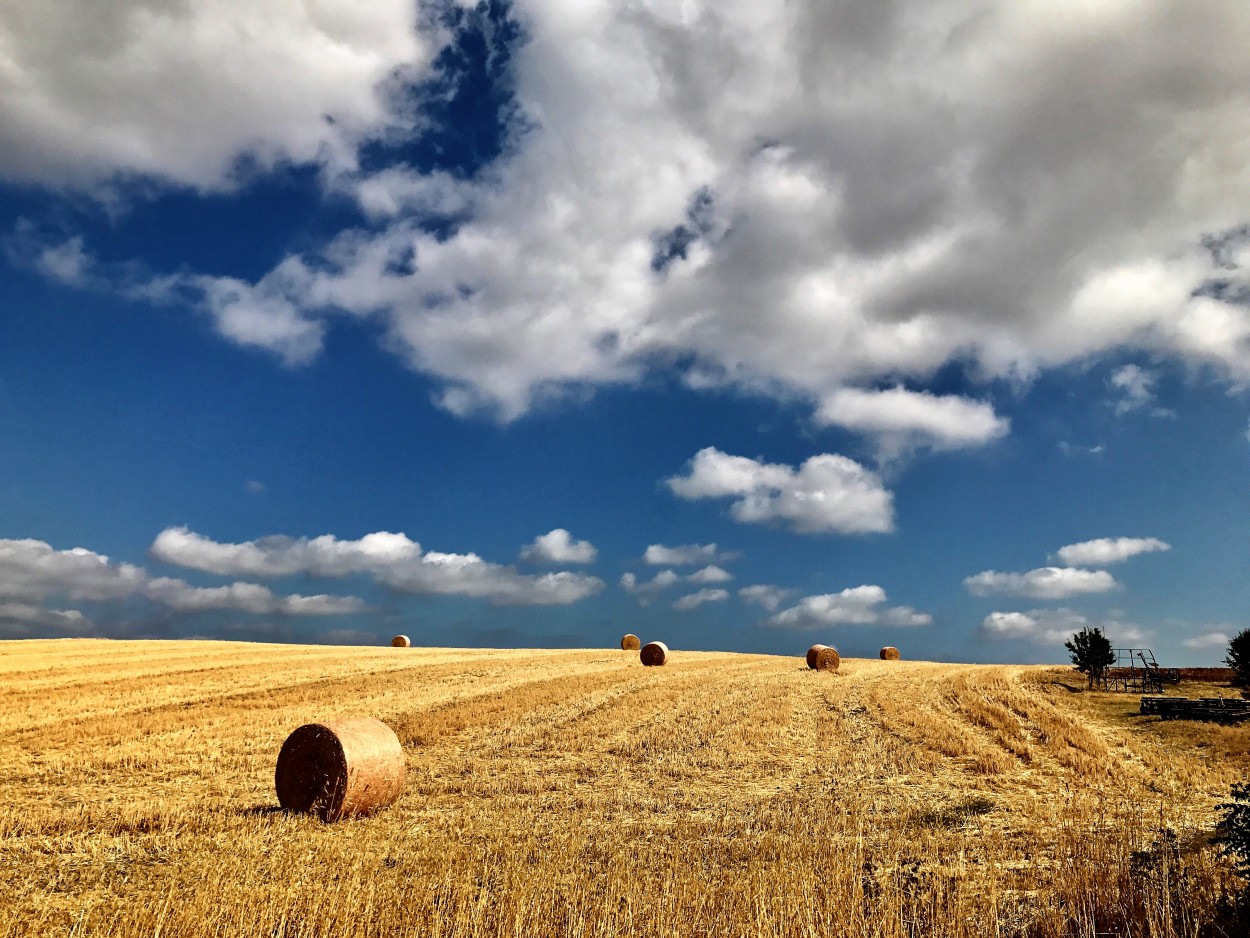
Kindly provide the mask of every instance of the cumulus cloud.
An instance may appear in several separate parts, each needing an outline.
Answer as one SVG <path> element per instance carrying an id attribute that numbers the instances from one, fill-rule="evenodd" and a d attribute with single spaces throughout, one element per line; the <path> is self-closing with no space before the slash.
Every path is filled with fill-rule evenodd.
<path id="1" fill-rule="evenodd" d="M 721 563 L 736 559 L 740 554 L 720 551 L 716 543 L 701 545 L 690 545 L 668 546 L 657 544 L 648 545 L 642 558 L 647 564 L 659 566 L 689 566 L 701 564 Z"/>
<path id="2" fill-rule="evenodd" d="M 738 590 L 738 595 L 744 602 L 761 606 L 770 612 L 775 610 L 786 599 L 793 594 L 794 591 L 767 584 L 756 584 L 743 587 Z"/>
<path id="3" fill-rule="evenodd" d="M 986 596 L 998 594 L 1020 596 L 1042 599 L 1061 599 L 1077 595 L 1108 592 L 1120 586 L 1110 573 L 1100 570 L 1087 570 L 1068 567 L 1044 567 L 1021 573 L 986 571 L 965 578 L 963 582 L 970 593 L 977 596 Z"/>
<path id="4" fill-rule="evenodd" d="M 1185 647 L 1195 649 L 1224 648 L 1231 640 L 1231 636 L 1225 632 L 1219 631 L 1211 631 L 1183 640 L 1181 644 Z"/>
<path id="5" fill-rule="evenodd" d="M 151 578 L 145 569 L 132 564 L 112 562 L 107 556 L 82 548 L 56 550 L 43 541 L 29 540 L 0 540 L 0 620 L 7 620 L 11 629 L 15 623 L 38 627 L 43 632 L 69 634 L 89 632 L 93 623 L 78 610 L 63 610 L 44 605 L 50 598 L 60 596 L 95 602 L 119 602 L 141 596 L 179 612 L 191 613 L 210 610 L 221 610 L 293 616 L 353 613 L 366 609 L 363 600 L 349 596 L 314 595 L 277 595 L 264 586 L 242 582 L 216 587 L 194 587 L 179 579 Z"/>
<path id="6" fill-rule="evenodd" d="M 892 531 L 893 527 L 892 493 L 885 489 L 879 476 L 847 457 L 826 453 L 808 458 L 797 470 L 787 465 L 765 463 L 750 458 L 726 454 L 710 446 L 698 452 L 689 464 L 687 474 L 665 480 L 672 493 L 685 500 L 732 497 L 730 512 L 736 521 L 747 523 L 781 523 L 800 533 L 852 533 Z"/>
<path id="7" fill-rule="evenodd" d="M 224 575 L 277 576 L 296 574 L 331 577 L 362 573 L 399 592 L 424 595 L 449 595 L 483 598 L 497 605 L 568 605 L 601 591 L 604 582 L 596 577 L 564 571 L 534 576 L 519 573 L 514 567 L 487 562 L 474 553 L 458 554 L 428 551 L 402 533 L 375 532 L 356 540 L 341 540 L 330 534 L 309 539 L 273 536 L 240 543 L 219 543 L 182 527 L 163 530 L 150 548 L 153 556 L 167 563 Z"/>
<path id="8" fill-rule="evenodd" d="M 240 154 L 259 164 L 317 159 L 345 167 L 340 182 L 378 222 L 285 263 L 299 275 L 245 285 L 222 280 L 218 328 L 237 342 L 270 343 L 296 361 L 320 342 L 312 312 L 373 318 L 409 365 L 441 381 L 440 403 L 457 414 L 483 410 L 507 421 L 560 391 L 639 380 L 655 362 L 685 361 L 692 386 L 733 385 L 823 402 L 842 388 L 904 378 L 922 382 L 953 361 L 977 379 L 1029 377 L 1039 369 L 1126 348 L 1217 366 L 1235 381 L 1250 381 L 1250 310 L 1222 285 L 1245 279 L 1243 252 L 1200 247 L 1204 236 L 1237 230 L 1250 197 L 1240 89 L 1250 86 L 1250 11 L 1244 4 L 1082 3 L 897 2 L 873 6 L 728 0 L 569 7 L 551 0 L 516 0 L 511 9 L 529 40 L 513 47 L 508 80 L 517 107 L 503 158 L 464 180 L 397 167 L 351 171 L 353 140 L 395 118 L 375 89 L 384 75 L 425 70 L 441 38 L 415 29 L 409 2 L 285 4 L 94 4 L 88 18 L 72 0 L 47 0 L 38 17 L 0 13 L 9 64 L 0 87 L 4 177 L 56 184 L 125 170 L 207 187 L 225 185 Z M 424 215 L 451 207 L 462 219 L 449 233 L 423 228 Z"/>
<path id="9" fill-rule="evenodd" d="M 330 534 L 308 539 L 277 535 L 239 543 L 220 543 L 181 526 L 166 528 L 157 535 L 150 549 L 151 556 L 160 561 L 182 567 L 225 576 L 273 577 L 305 573 L 316 576 L 335 577 L 357 572 L 375 572 L 420 560 L 422 547 L 402 533 L 375 532 L 356 540 L 341 540 Z"/>
<path id="10" fill-rule="evenodd" d="M 1150 635 L 1135 624 L 1118 620 L 1094 621 L 1079 613 L 1067 608 L 1052 609 L 1036 609 L 1025 612 L 990 612 L 977 630 L 982 637 L 993 639 L 1025 639 L 1039 645 L 1061 645 L 1075 633 L 1086 628 L 1100 628 L 1105 635 L 1114 642 L 1129 644 L 1146 640 Z"/>
<path id="11" fill-rule="evenodd" d="M 886 609 L 882 612 L 878 622 L 882 625 L 901 627 L 914 627 L 932 625 L 933 619 L 930 614 L 917 611 L 909 606 L 900 606 Z"/>
<path id="12" fill-rule="evenodd" d="M 623 590 L 631 595 L 636 596 L 641 604 L 646 605 L 659 593 L 681 582 L 682 577 L 673 570 L 664 570 L 657 573 L 652 579 L 641 582 L 633 572 L 626 572 L 620 579 L 619 584 Z"/>
<path id="13" fill-rule="evenodd" d="M 534 542 L 522 548 L 520 557 L 524 562 L 536 564 L 557 564 L 566 563 L 585 564 L 594 562 L 597 556 L 597 550 L 589 541 L 573 539 L 568 531 L 561 528 L 557 528 L 544 535 L 539 536 Z"/>
<path id="14" fill-rule="evenodd" d="M 687 576 L 687 580 L 694 583 L 702 584 L 706 584 L 726 582 L 733 579 L 733 575 L 719 566 L 713 565 L 709 565 Z"/>
<path id="15" fill-rule="evenodd" d="M 706 603 L 725 601 L 729 596 L 728 590 L 720 589 L 703 589 L 694 593 L 681 597 L 673 603 L 673 609 L 681 611 L 688 611 Z"/>
<path id="16" fill-rule="evenodd" d="M 838 389 L 822 399 L 816 413 L 817 423 L 835 425 L 875 437 L 879 459 L 893 459 L 917 448 L 928 447 L 937 450 L 948 450 L 980 446 L 1006 435 L 1011 421 L 997 415 L 990 403 L 956 395 L 940 396 L 896 387 L 878 391 L 849 388 Z"/>
<path id="17" fill-rule="evenodd" d="M 181 612 L 198 612 L 214 610 L 227 610 L 258 614 L 272 614 L 290 616 L 308 616 L 356 613 L 365 609 L 365 603 L 357 597 L 320 594 L 312 596 L 294 595 L 277 595 L 262 585 L 240 582 L 218 587 L 194 587 L 179 579 L 169 578 L 155 578 L 148 583 L 144 591 L 148 597 Z"/>
<path id="18" fill-rule="evenodd" d="M 38 602 L 53 594 L 63 594 L 77 600 L 104 600 L 124 598 L 134 594 L 146 582 L 146 573 L 142 568 L 126 563 L 114 563 L 105 555 L 82 548 L 56 550 L 45 542 L 32 539 L 10 540 L 0 538 L 0 598 Z"/>
<path id="19" fill-rule="evenodd" d="M 768 620 L 771 625 L 784 628 L 806 629 L 847 624 L 875 624 L 897 626 L 915 626 L 931 624 L 932 618 L 927 614 L 919 613 L 909 607 L 882 608 L 888 597 L 881 587 L 874 585 L 862 585 L 836 593 L 807 596 L 797 604 L 774 615 Z"/>
<path id="20" fill-rule="evenodd" d="M 329 0 L 306 3 L 256 3 L 245 0 L 185 0 L 176 4 L 145 0 L 83 4 L 70 0 L 40 0 L 37 16 L 21 4 L 0 6 L 0 47 L 4 48 L 6 67 L 0 74 L 0 123 L 7 129 L 0 151 L 0 179 L 90 188 L 116 177 L 146 176 L 205 189 L 221 189 L 238 181 L 243 163 L 254 170 L 286 162 L 327 161 L 350 168 L 357 140 L 394 123 L 382 84 L 400 74 L 413 79 L 427 68 L 438 37 L 419 34 L 412 0 L 380 0 L 366 4 Z"/>
<path id="21" fill-rule="evenodd" d="M 1118 538 L 1100 538 L 1061 547 L 1056 553 L 1057 559 L 1070 566 L 1101 566 L 1121 562 L 1136 555 L 1145 553 L 1171 550 L 1171 545 L 1156 538 L 1140 538 L 1120 537 Z"/>

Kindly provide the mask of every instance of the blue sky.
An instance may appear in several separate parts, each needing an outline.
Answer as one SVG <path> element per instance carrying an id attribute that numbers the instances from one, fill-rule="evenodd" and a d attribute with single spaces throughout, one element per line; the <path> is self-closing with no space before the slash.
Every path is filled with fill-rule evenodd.
<path id="1" fill-rule="evenodd" d="M 1250 549 L 1250 149 L 1245 136 L 1250 12 L 1231 2 L 1180 15 L 1165 3 L 758 3 L 414 3 L 110 3 L 51 0 L 34 10 L 0 9 L 0 34 L 14 61 L 0 81 L 0 636 L 220 637 L 375 644 L 403 631 L 421 645 L 604 646 L 629 630 L 675 647 L 797 654 L 817 640 L 858 656 L 894 643 L 909 657 L 982 661 L 1063 661 L 1062 639 L 1087 624 L 1176 664 L 1215 664 L 1244 622 Z"/>

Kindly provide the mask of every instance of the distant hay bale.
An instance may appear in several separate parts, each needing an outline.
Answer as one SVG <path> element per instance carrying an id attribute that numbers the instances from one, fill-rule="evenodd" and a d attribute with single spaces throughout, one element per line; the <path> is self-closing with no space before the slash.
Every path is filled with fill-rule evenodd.
<path id="1" fill-rule="evenodd" d="M 834 671 L 838 669 L 841 659 L 835 647 L 817 644 L 810 647 L 806 656 L 808 667 L 815 670 Z"/>
<path id="2" fill-rule="evenodd" d="M 641 648 L 640 655 L 640 660 L 644 666 L 660 666 L 665 665 L 668 659 L 669 650 L 664 642 L 650 642 Z"/>
<path id="3" fill-rule="evenodd" d="M 411 639 L 406 635 L 399 634 L 393 637 L 390 644 L 394 647 L 402 647 L 406 648 L 411 646 Z"/>
<path id="4" fill-rule="evenodd" d="M 638 636 L 631 633 L 623 636 L 620 643 L 621 650 L 632 651 L 640 650 L 641 646 L 640 640 Z"/>
<path id="5" fill-rule="evenodd" d="M 324 821 L 336 821 L 342 818 L 367 815 L 394 802 L 403 790 L 405 778 L 405 762 L 403 750 L 394 732 L 382 722 L 370 717 L 351 717 L 320 723 L 307 724 L 296 729 L 285 741 L 279 754 L 275 774 L 275 785 L 280 805 L 287 811 L 316 814 Z"/>
<path id="6" fill-rule="evenodd" d="M 880 659 L 894 661 L 900 660 L 900 652 L 895 646 L 885 646 L 880 651 Z"/>

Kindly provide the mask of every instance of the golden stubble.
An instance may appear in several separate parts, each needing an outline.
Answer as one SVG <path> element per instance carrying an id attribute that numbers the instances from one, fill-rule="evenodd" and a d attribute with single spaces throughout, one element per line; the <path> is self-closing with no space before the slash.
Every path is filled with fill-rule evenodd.
<path id="1" fill-rule="evenodd" d="M 845 659 L 836 673 L 810 671 L 803 659 L 675 651 L 664 668 L 644 668 L 635 652 L 306 647 L 202 642 L 78 641 L 0 642 L 0 770 L 7 784 L 0 814 L 0 935 L 563 935 L 782 936 L 1189 935 L 1209 926 L 1236 880 L 1207 842 L 1215 805 L 1250 768 L 1250 729 L 1135 717 L 1137 697 L 1083 692 L 1079 676 L 1065 669 Z M 398 802 L 375 816 L 333 824 L 277 811 L 273 766 L 285 736 L 304 723 L 358 714 L 377 717 L 394 729 L 405 749 L 408 783 Z"/>

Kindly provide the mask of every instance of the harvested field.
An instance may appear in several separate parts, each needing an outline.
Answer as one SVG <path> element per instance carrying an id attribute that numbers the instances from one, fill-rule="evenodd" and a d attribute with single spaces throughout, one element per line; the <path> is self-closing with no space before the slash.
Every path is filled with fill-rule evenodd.
<path id="1" fill-rule="evenodd" d="M 1210 667 L 1206 668 L 1188 667 L 1179 669 L 1183 681 L 1206 683 L 1230 683 L 1234 677 L 1234 672 L 1232 668 L 1224 667 Z"/>
<path id="2" fill-rule="evenodd" d="M 1215 804 L 1250 771 L 1250 727 L 1169 723 L 1137 715 L 1137 696 L 1084 692 L 1084 678 L 1066 669 L 845 659 L 835 674 L 810 672 L 800 658 L 684 652 L 659 669 L 613 649 L 545 651 L 369 648 L 76 640 L 0 643 L 0 763 L 8 795 L 0 809 L 0 935 L 541 936 L 947 936 L 1242 935 L 1246 931 L 1219 911 L 1236 878 L 1207 843 Z M 301 724 L 355 714 L 375 716 L 396 731 L 405 751 L 408 778 L 400 799 L 375 815 L 333 823 L 277 811 L 273 767 L 283 740 Z"/>

